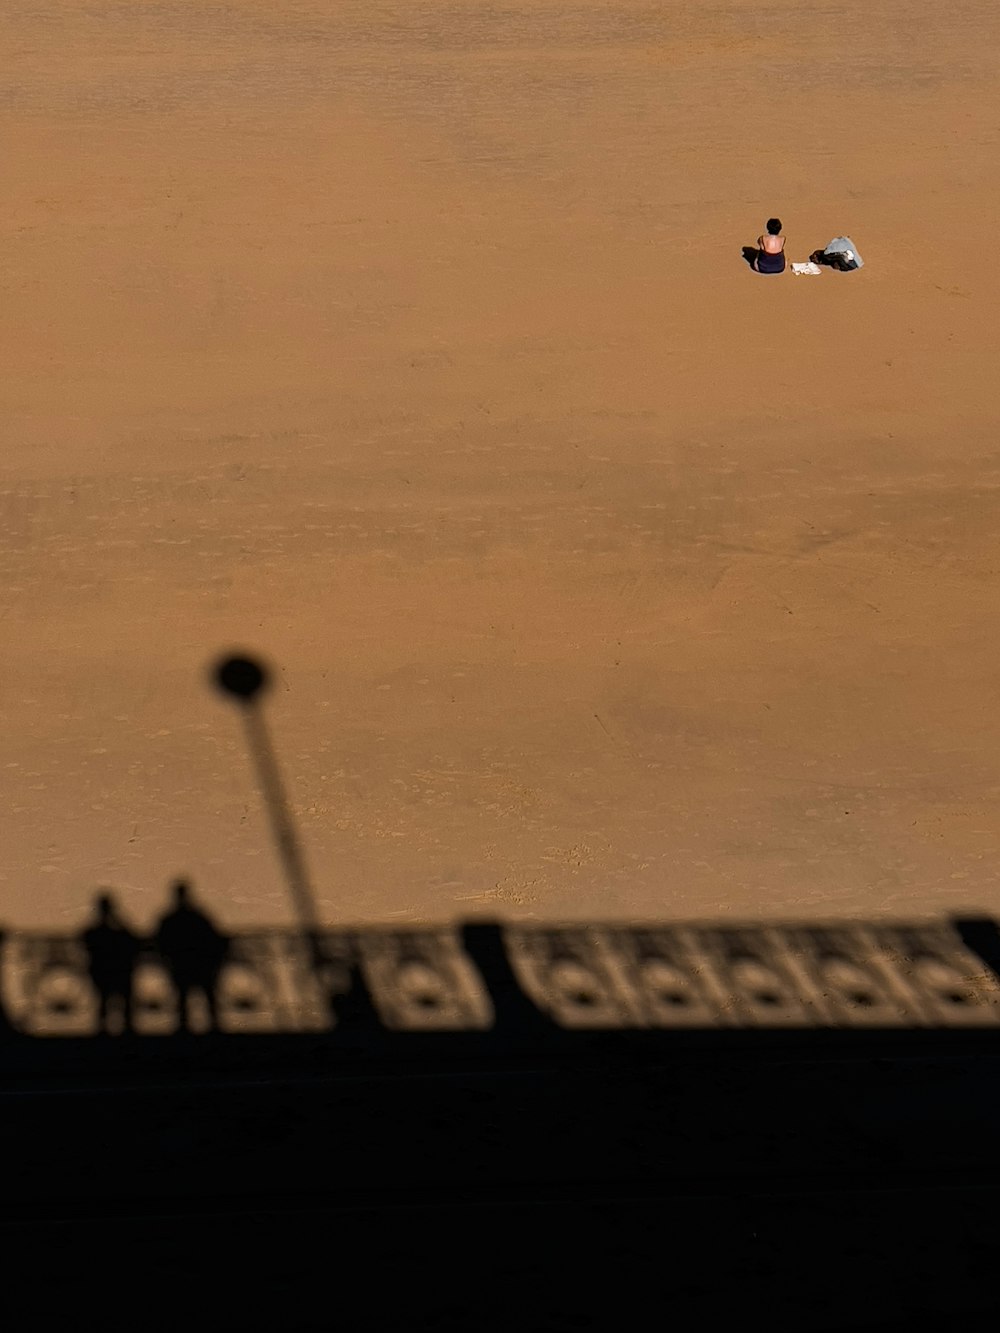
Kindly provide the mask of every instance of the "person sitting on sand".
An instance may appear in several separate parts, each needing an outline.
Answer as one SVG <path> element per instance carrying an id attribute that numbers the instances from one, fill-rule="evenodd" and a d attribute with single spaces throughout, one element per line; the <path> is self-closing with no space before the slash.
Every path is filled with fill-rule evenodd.
<path id="1" fill-rule="evenodd" d="M 782 225 L 780 219 L 772 218 L 767 221 L 765 234 L 758 238 L 758 249 L 754 267 L 761 274 L 781 274 L 785 268 L 785 259 L 784 252 L 785 238 L 781 235 Z"/>

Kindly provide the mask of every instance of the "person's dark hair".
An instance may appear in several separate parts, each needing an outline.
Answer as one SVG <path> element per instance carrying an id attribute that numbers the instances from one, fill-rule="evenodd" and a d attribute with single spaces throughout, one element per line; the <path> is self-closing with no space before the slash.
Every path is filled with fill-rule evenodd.
<path id="1" fill-rule="evenodd" d="M 779 235 L 782 229 L 782 224 L 779 218 L 772 218 L 767 221 L 766 226 L 767 232 L 771 235 Z"/>

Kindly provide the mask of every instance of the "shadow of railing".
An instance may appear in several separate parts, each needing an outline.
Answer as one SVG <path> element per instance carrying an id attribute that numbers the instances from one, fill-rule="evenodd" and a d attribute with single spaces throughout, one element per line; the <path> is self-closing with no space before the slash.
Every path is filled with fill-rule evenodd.
<path id="1" fill-rule="evenodd" d="M 858 1232 L 878 1233 L 865 1309 L 895 1316 L 916 1267 L 941 1273 L 938 1291 L 922 1290 L 903 1326 L 950 1313 L 960 1286 L 965 1314 L 994 1307 L 995 1263 L 971 1273 L 969 1244 L 993 1225 L 1000 1172 L 994 1113 L 1000 1091 L 1000 930 L 988 916 L 912 921 L 576 923 L 324 928 L 260 707 L 269 673 L 252 658 L 226 658 L 215 681 L 239 706 L 297 926 L 226 932 L 177 884 L 172 907 L 149 938 L 136 935 L 107 893 L 82 932 L 10 931 L 0 942 L 0 1099 L 7 1138 L 0 1248 L 18 1246 L 43 1303 L 61 1277 L 74 1311 L 90 1273 L 155 1272 L 129 1311 L 171 1329 L 191 1322 L 191 1283 L 161 1280 L 209 1254 L 223 1275 L 216 1327 L 327 1327 L 332 1309 L 360 1328 L 609 1328 L 635 1325 L 665 1305 L 680 1322 L 729 1328 L 759 1305 L 776 1327 L 798 1327 L 823 1307 L 829 1328 L 857 1327 Z M 822 1300 L 796 1277 L 822 1256 Z M 752 1280 L 763 1254 L 777 1256 L 761 1283 Z M 232 1275 L 253 1272 L 242 1297 Z M 374 1260 L 385 1280 L 363 1284 Z M 827 1280 L 840 1264 L 853 1280 Z M 923 1245 L 934 1265 L 913 1259 Z"/>
<path id="2" fill-rule="evenodd" d="M 233 933 L 216 987 L 217 1037 L 237 1041 L 265 1035 L 327 1035 L 336 1043 L 350 1037 L 399 1051 L 403 1038 L 461 1036 L 485 1046 L 506 1039 L 544 1045 L 582 1035 L 646 1037 L 647 1044 L 712 1033 L 781 1032 L 820 1035 L 868 1031 L 990 1030 L 1000 1026 L 999 931 L 987 917 L 974 920 L 839 922 L 508 925 L 477 921 L 457 927 L 394 929 L 324 929 L 308 936 L 288 928 Z M 1 992 L 9 1038 L 93 1038 L 99 1034 L 98 1003 L 82 938 L 65 933 L 10 932 L 3 941 Z M 128 1040 L 163 1039 L 176 1034 L 181 1023 L 170 971 L 152 941 L 143 941 L 132 978 L 133 1024 Z M 208 1036 L 209 1008 L 204 1003 L 192 1026 Z"/>
<path id="3" fill-rule="evenodd" d="M 327 1271 L 333 1245 L 342 1284 L 377 1257 L 396 1285 L 379 1297 L 379 1327 L 442 1327 L 450 1305 L 438 1278 L 443 1253 L 453 1289 L 473 1305 L 491 1284 L 528 1309 L 559 1270 L 579 1328 L 600 1300 L 607 1328 L 621 1300 L 622 1252 L 647 1290 L 701 1271 L 698 1289 L 671 1299 L 689 1318 L 717 1307 L 726 1289 L 709 1246 L 734 1199 L 794 1270 L 821 1235 L 827 1262 L 856 1262 L 853 1219 L 879 1217 L 883 1248 L 872 1262 L 886 1309 L 897 1303 L 905 1255 L 887 1264 L 883 1247 L 934 1219 L 935 1263 L 967 1282 L 969 1308 L 988 1308 L 993 1276 L 967 1281 L 964 1239 L 949 1220 L 956 1211 L 987 1227 L 1000 1176 L 994 1112 L 1000 1087 L 1000 933 L 990 921 L 507 925 L 476 921 L 457 928 L 247 931 L 233 935 L 219 980 L 218 1031 L 208 1032 L 209 1008 L 183 1033 L 169 970 L 148 940 L 136 961 L 134 1033 L 97 1036 L 98 1004 L 80 937 L 17 931 L 5 937 L 2 984 L 10 1031 L 0 1047 L 0 1099 L 11 1144 L 0 1223 L 19 1238 L 67 1224 L 88 1264 L 99 1264 L 108 1233 L 125 1249 L 136 1236 L 183 1261 L 193 1234 L 233 1266 L 265 1236 L 262 1277 L 309 1256 L 313 1274 Z M 512 1239 L 535 1266 L 512 1280 L 504 1258 Z M 740 1230 L 723 1267 L 761 1247 Z M 756 1293 L 772 1307 L 788 1284 L 777 1276 Z M 291 1295 L 278 1283 L 271 1298 L 270 1327 Z M 836 1327 L 856 1327 L 846 1288 Z M 946 1277 L 933 1309 L 947 1308 L 957 1277 Z M 508 1309 L 497 1324 L 481 1309 L 475 1327 L 510 1327 Z M 412 1324 L 415 1292 L 429 1323 Z M 238 1220 L 268 1218 L 261 1235 Z M 574 1257 L 553 1270 L 559 1246 Z M 168 1233 L 158 1218 L 181 1218 Z"/>

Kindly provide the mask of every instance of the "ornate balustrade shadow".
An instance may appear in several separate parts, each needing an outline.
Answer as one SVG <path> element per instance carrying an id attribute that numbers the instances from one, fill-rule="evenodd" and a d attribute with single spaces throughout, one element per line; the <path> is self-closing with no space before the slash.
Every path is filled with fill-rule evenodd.
<path id="1" fill-rule="evenodd" d="M 96 1007 L 78 940 L 46 933 L 9 934 L 2 973 L 10 1030 L 0 1057 L 8 1069 L 0 1093 L 10 1143 L 0 1221 L 6 1237 L 56 1237 L 67 1224 L 89 1263 L 102 1264 L 109 1234 L 140 1264 L 132 1236 L 146 1236 L 183 1269 L 192 1235 L 234 1270 L 262 1245 L 252 1302 L 229 1291 L 220 1300 L 220 1325 L 274 1326 L 299 1299 L 320 1310 L 329 1273 L 336 1275 L 339 1308 L 358 1327 L 611 1327 L 629 1306 L 621 1275 L 649 1294 L 668 1285 L 673 1312 L 689 1321 L 718 1315 L 736 1255 L 743 1256 L 727 1319 L 752 1296 L 791 1319 L 810 1290 L 794 1276 L 823 1245 L 825 1266 L 864 1262 L 873 1311 L 934 1311 L 938 1328 L 962 1289 L 964 1313 L 992 1308 L 992 1270 L 969 1277 L 970 1244 L 996 1252 L 1000 1157 L 994 1117 L 1000 1083 L 1000 935 L 990 919 L 946 922 L 588 925 L 324 931 L 314 940 L 284 929 L 235 935 L 220 987 L 219 1032 L 179 1035 L 170 979 L 149 945 L 139 960 L 135 1035 L 95 1037 Z M 918 1246 L 932 1244 L 938 1278 L 906 1307 L 900 1294 Z M 809 1327 L 858 1328 L 849 1282 Z M 344 1289 L 373 1259 L 394 1277 L 382 1290 Z M 298 1287 L 272 1279 L 300 1263 Z M 768 1247 L 783 1257 L 754 1277 Z"/>
<path id="2" fill-rule="evenodd" d="M 917 1043 L 931 1033 L 990 1033 L 1000 1025 L 1000 989 L 996 974 L 1000 935 L 992 920 L 777 923 L 563 924 L 500 927 L 488 922 L 437 928 L 324 930 L 308 938 L 290 928 L 248 931 L 232 935 L 217 991 L 217 1030 L 209 1033 L 209 1010 L 204 1004 L 194 1038 L 179 1032 L 178 1004 L 168 969 L 148 941 L 139 953 L 133 985 L 133 1031 L 98 1040 L 98 997 L 89 979 L 86 950 L 79 936 L 17 931 L 4 939 L 2 977 L 6 1061 L 36 1045 L 55 1063 L 86 1041 L 89 1059 L 113 1060 L 115 1049 L 149 1046 L 161 1060 L 171 1048 L 275 1049 L 277 1037 L 289 1037 L 347 1052 L 424 1060 L 432 1048 L 495 1055 L 499 1048 L 578 1051 L 588 1048 L 675 1049 L 679 1044 L 719 1049 L 752 1032 L 759 1041 L 838 1042 L 856 1047 L 863 1034 Z"/>

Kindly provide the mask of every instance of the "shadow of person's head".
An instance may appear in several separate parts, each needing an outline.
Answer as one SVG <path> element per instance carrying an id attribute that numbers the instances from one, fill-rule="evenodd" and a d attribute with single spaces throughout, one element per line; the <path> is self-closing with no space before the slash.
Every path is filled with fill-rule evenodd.
<path id="1" fill-rule="evenodd" d="M 172 882 L 170 889 L 172 902 L 175 908 L 180 908 L 189 906 L 191 901 L 191 886 L 189 881 L 185 879 L 178 879 Z"/>
<path id="2" fill-rule="evenodd" d="M 103 925 L 114 924 L 117 919 L 117 906 L 114 895 L 109 890 L 103 890 L 94 896 L 94 909 L 98 922 Z"/>

